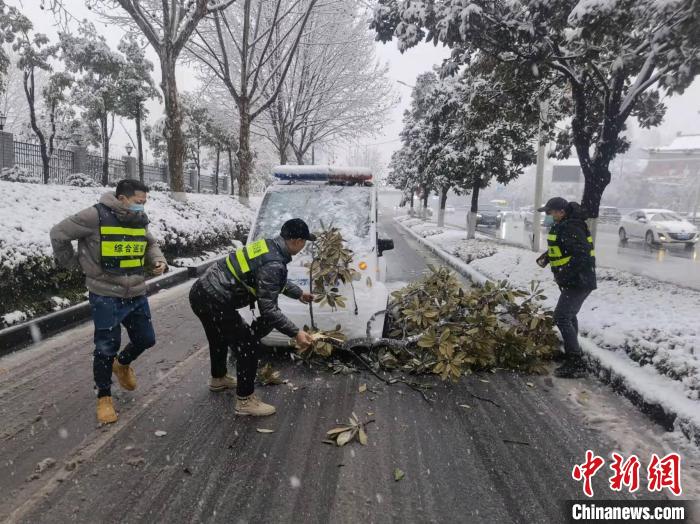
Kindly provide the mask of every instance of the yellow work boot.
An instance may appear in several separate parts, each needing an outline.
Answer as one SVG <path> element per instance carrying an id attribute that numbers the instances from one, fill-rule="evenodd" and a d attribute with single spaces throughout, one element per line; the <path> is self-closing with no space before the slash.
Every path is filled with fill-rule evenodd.
<path id="1" fill-rule="evenodd" d="M 137 385 L 135 373 L 133 369 L 128 365 L 121 365 L 116 358 L 113 363 L 113 372 L 117 377 L 119 383 L 123 389 L 131 391 L 135 390 Z"/>
<path id="2" fill-rule="evenodd" d="M 222 391 L 226 389 L 231 389 L 237 387 L 237 380 L 232 376 L 227 374 L 223 377 L 217 378 L 211 377 L 209 384 L 209 389 L 215 392 Z"/>
<path id="3" fill-rule="evenodd" d="M 274 406 L 265 403 L 258 399 L 256 395 L 253 394 L 247 397 L 237 397 L 235 411 L 236 415 L 261 417 L 275 414 L 276 410 Z"/>
<path id="4" fill-rule="evenodd" d="M 102 424 L 108 424 L 116 422 L 118 418 L 112 402 L 112 396 L 105 396 L 97 398 L 97 410 L 96 410 L 98 422 Z"/>

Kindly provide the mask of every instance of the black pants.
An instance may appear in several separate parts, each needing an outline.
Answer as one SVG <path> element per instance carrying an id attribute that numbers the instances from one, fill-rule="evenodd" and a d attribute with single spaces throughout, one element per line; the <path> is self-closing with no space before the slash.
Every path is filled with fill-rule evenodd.
<path id="1" fill-rule="evenodd" d="M 260 339 L 267 334 L 258 331 L 256 326 L 249 326 L 235 309 L 227 309 L 217 305 L 199 285 L 195 283 L 191 289 L 189 297 L 192 309 L 202 323 L 209 345 L 212 378 L 220 378 L 226 375 L 228 351 L 229 347 L 236 359 L 237 381 L 237 394 L 241 397 L 249 396 L 253 393 L 259 358 Z"/>
<path id="2" fill-rule="evenodd" d="M 565 353 L 568 355 L 579 354 L 582 352 L 578 341 L 578 324 L 577 315 L 586 299 L 592 291 L 591 289 L 562 288 L 561 294 L 554 312 L 554 320 L 560 331 L 564 342 Z"/>

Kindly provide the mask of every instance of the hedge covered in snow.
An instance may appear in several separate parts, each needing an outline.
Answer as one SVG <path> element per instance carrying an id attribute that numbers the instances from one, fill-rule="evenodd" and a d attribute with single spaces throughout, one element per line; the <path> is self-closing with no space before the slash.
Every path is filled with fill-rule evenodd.
<path id="1" fill-rule="evenodd" d="M 61 270 L 54 263 L 49 234 L 51 227 L 64 218 L 98 202 L 105 187 L 75 187 L 60 185 L 30 185 L 26 183 L 0 181 L 0 190 L 4 204 L 0 209 L 0 321 L 0 328 L 21 319 L 22 315 L 34 316 L 53 310 L 58 303 L 53 298 L 66 299 L 73 303 L 83 298 L 85 292 L 83 276 L 78 272 Z M 176 202 L 167 193 L 151 192 L 146 207 L 151 223 L 149 227 L 157 239 L 167 259 L 171 261 L 177 258 L 201 256 L 204 252 L 218 250 L 246 237 L 252 218 L 252 211 L 230 196 L 190 194 L 187 202 Z"/>

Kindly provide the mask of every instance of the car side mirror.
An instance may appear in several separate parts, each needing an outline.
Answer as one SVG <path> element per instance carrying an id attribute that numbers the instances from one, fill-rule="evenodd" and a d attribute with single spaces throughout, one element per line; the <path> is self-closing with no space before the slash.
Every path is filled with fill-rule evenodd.
<path id="1" fill-rule="evenodd" d="M 382 256 L 383 252 L 389 250 L 394 250 L 394 243 L 393 239 L 380 238 L 377 240 L 378 250 L 378 256 Z"/>

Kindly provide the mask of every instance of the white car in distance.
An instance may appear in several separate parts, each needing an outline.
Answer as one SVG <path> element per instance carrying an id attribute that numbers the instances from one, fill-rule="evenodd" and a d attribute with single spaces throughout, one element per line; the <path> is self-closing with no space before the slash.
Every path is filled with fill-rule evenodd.
<path id="1" fill-rule="evenodd" d="M 334 311 L 327 305 L 314 304 L 313 313 L 316 326 L 323 330 L 332 330 L 339 324 L 348 339 L 383 336 L 384 316 L 374 314 L 385 309 L 389 295 L 385 285 L 386 265 L 382 252 L 393 249 L 393 240 L 379 238 L 377 230 L 377 193 L 372 181 L 371 171 L 366 168 L 313 165 L 309 166 L 283 165 L 274 168 L 273 175 L 278 181 L 266 190 L 249 234 L 248 243 L 263 238 L 275 238 L 286 219 L 300 218 L 307 222 L 311 231 L 317 233 L 323 228 L 335 227 L 339 229 L 348 246 L 353 252 L 352 267 L 359 273 L 360 279 L 350 284 L 337 283 L 338 290 L 345 298 L 346 307 Z M 305 250 L 296 256 L 288 266 L 288 279 L 307 291 L 311 289 L 308 268 L 304 266 L 311 261 L 311 243 L 307 243 Z M 280 310 L 299 326 L 311 325 L 309 306 L 281 295 L 279 299 Z M 290 339 L 275 330 L 262 341 L 267 345 L 274 346 L 285 345 Z M 248 322 L 252 321 L 252 312 L 246 307 L 239 311 Z M 255 316 L 260 315 L 256 306 Z"/>
<path id="2" fill-rule="evenodd" d="M 647 245 L 670 244 L 678 244 L 682 243 L 689 247 L 693 247 L 698 239 L 698 228 L 671 210 L 661 209 L 638 209 L 623 216 L 620 221 L 619 234 L 620 241 L 624 243 L 629 239 L 636 238 L 643 239 Z"/>

